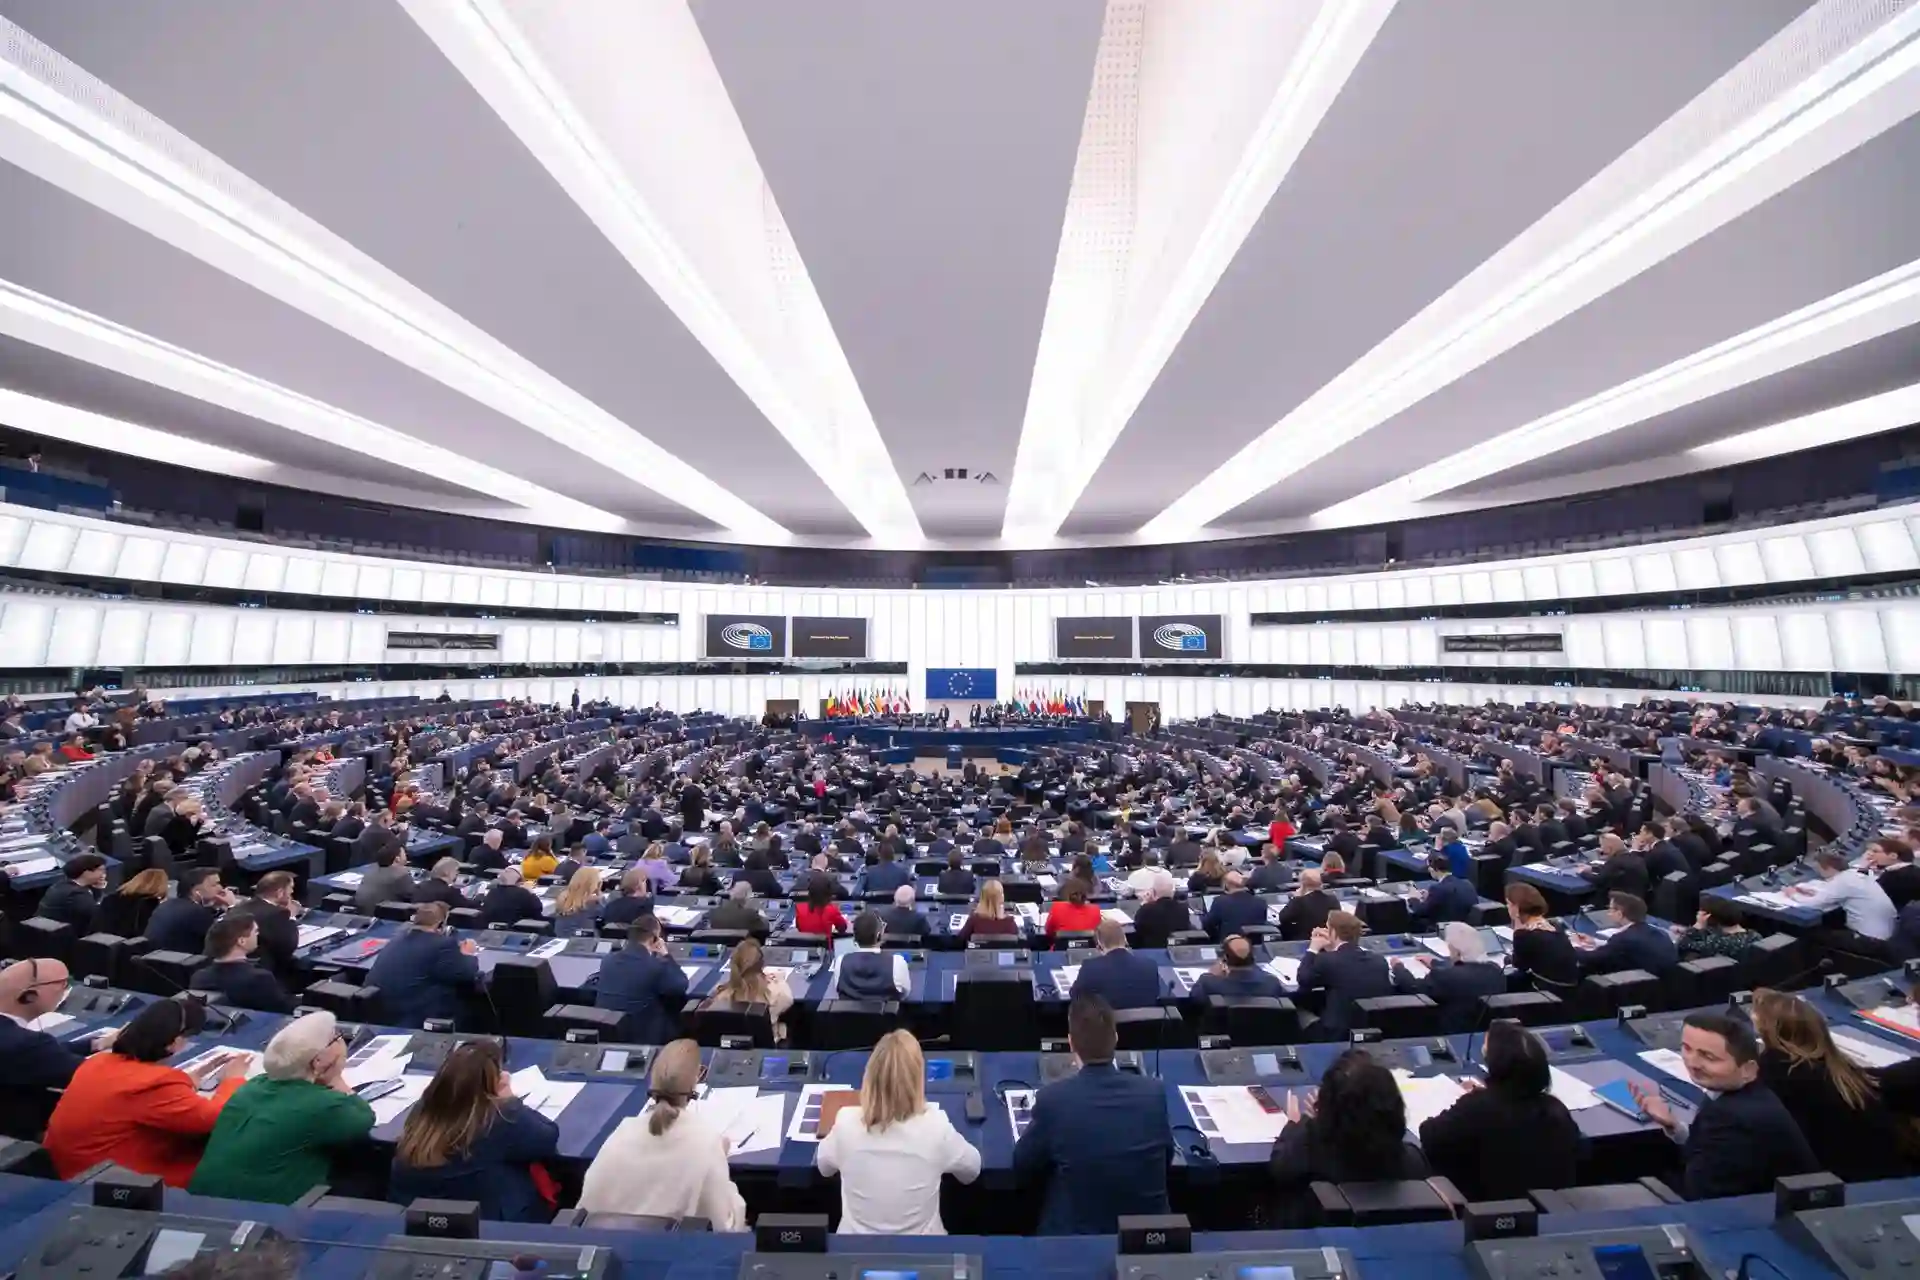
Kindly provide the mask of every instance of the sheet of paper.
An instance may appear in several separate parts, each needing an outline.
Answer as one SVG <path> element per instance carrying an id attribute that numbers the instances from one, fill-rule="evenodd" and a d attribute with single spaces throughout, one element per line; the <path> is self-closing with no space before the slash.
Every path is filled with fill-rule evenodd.
<path id="1" fill-rule="evenodd" d="M 1690 1084 L 1694 1083 L 1686 1069 L 1681 1054 L 1673 1050 L 1659 1048 L 1640 1052 L 1637 1056 L 1649 1065 L 1675 1079 Z"/>
<path id="2" fill-rule="evenodd" d="M 1278 957 L 1268 962 L 1264 967 L 1284 984 L 1289 987 L 1297 986 L 1301 960 L 1296 958 Z"/>
<path id="3" fill-rule="evenodd" d="M 41 1015 L 29 1021 L 26 1025 L 31 1030 L 47 1033 L 54 1033 L 63 1027 L 76 1022 L 76 1018 L 56 1010 Z"/>
<path id="4" fill-rule="evenodd" d="M 382 1097 L 373 1100 L 370 1104 L 374 1112 L 376 1127 L 388 1124 L 396 1120 L 421 1098 L 432 1079 L 431 1075 L 417 1073 L 400 1076 L 401 1088 Z"/>
<path id="5" fill-rule="evenodd" d="M 1207 1137 L 1231 1144 L 1271 1144 L 1288 1122 L 1285 1111 L 1266 1112 L 1254 1099 L 1247 1085 L 1230 1086 L 1181 1086 L 1179 1092 L 1190 1113 L 1194 1127 Z"/>
<path id="6" fill-rule="evenodd" d="M 1835 1029 L 1831 1034 L 1837 1048 L 1857 1065 L 1864 1068 L 1875 1069 L 1883 1068 L 1910 1060 L 1911 1054 L 1879 1041 Z"/>
<path id="7" fill-rule="evenodd" d="M 1429 975 L 1432 967 L 1432 961 L 1426 956 L 1411 955 L 1393 957 L 1392 965 L 1405 968 L 1417 979 L 1423 979 Z"/>
<path id="8" fill-rule="evenodd" d="M 528 954 L 533 958 L 549 958 L 562 954 L 566 949 L 570 940 L 566 938 L 554 938 L 539 944 L 531 949 Z"/>
<path id="9" fill-rule="evenodd" d="M 681 968 L 688 982 L 691 983 L 698 979 L 703 970 L 704 966 L 681 964 Z"/>
<path id="10" fill-rule="evenodd" d="M 7 864 L 4 869 L 7 875 L 12 878 L 20 878 L 54 870 L 62 864 L 54 857 L 37 857 L 23 860 Z"/>
<path id="11" fill-rule="evenodd" d="M 1267 905 L 1266 914 L 1267 922 L 1272 925 L 1278 926 L 1281 922 L 1282 915 L 1285 903 L 1275 903 Z"/>
<path id="12" fill-rule="evenodd" d="M 1023 902 L 1008 905 L 1015 915 L 1025 921 L 1038 922 L 1040 918 L 1039 906 L 1032 903 Z"/>
<path id="13" fill-rule="evenodd" d="M 821 1140 L 818 1130 L 820 1120 L 821 1100 L 825 1094 L 850 1090 L 853 1086 L 811 1083 L 802 1087 L 792 1121 L 788 1125 L 786 1137 L 788 1141 L 810 1143 L 817 1143 Z"/>
<path id="14" fill-rule="evenodd" d="M 228 1058 L 237 1055 L 246 1061 L 245 1078 L 250 1079 L 264 1072 L 264 1060 L 260 1053 L 217 1046 L 176 1065 L 182 1070 L 192 1075 L 216 1059 Z M 201 1093 L 210 1094 L 218 1087 L 224 1076 L 212 1076 L 198 1088 Z"/>
<path id="15" fill-rule="evenodd" d="M 760 1091 L 755 1087 L 706 1088 L 694 1104 L 694 1108 L 711 1127 L 722 1133 L 727 1132 L 735 1122 L 753 1103 Z M 640 1115 L 645 1116 L 653 1104 L 650 1100 Z"/>
<path id="16" fill-rule="evenodd" d="M 396 1078 L 403 1074 L 412 1057 L 411 1053 L 401 1053 L 397 1055 L 380 1055 L 361 1061 L 351 1061 L 343 1070 L 343 1077 L 351 1089 L 373 1082 Z"/>
<path id="17" fill-rule="evenodd" d="M 1016 1141 L 1022 1136 L 1031 1123 L 1032 1109 L 1036 1091 L 1025 1089 L 1009 1089 L 1004 1091 L 1004 1100 L 1008 1113 L 1010 1127 Z"/>
<path id="18" fill-rule="evenodd" d="M 1493 932 L 1505 942 L 1510 943 L 1514 940 L 1514 931 L 1512 927 L 1507 925 L 1497 925 L 1493 927 Z"/>
<path id="19" fill-rule="evenodd" d="M 1584 1081 L 1557 1067 L 1550 1067 L 1550 1093 L 1570 1111 L 1582 1110 L 1601 1105 L 1601 1099 Z"/>
<path id="20" fill-rule="evenodd" d="M 336 885 L 343 888 L 357 888 L 362 882 L 365 874 L 355 871 L 346 871 L 335 874 L 332 878 Z"/>
<path id="21" fill-rule="evenodd" d="M 1442 958 L 1448 958 L 1449 952 L 1446 943 L 1437 937 L 1426 937 L 1421 939 L 1422 945 L 1436 956 Z"/>
<path id="22" fill-rule="evenodd" d="M 965 925 L 967 918 L 966 913 L 952 913 L 949 917 L 949 931 L 957 934 Z"/>
<path id="23" fill-rule="evenodd" d="M 1755 891 L 1740 895 L 1738 900 L 1753 905 L 1783 910 L 1792 909 L 1801 904 L 1787 894 L 1773 891 Z"/>
<path id="24" fill-rule="evenodd" d="M 1910 1037 L 1920 1038 L 1920 1007 L 1906 1005 L 1885 1007 L 1861 1012 L 1862 1018 L 1885 1028 Z"/>
<path id="25" fill-rule="evenodd" d="M 1174 973 L 1185 989 L 1189 989 L 1208 971 L 1207 967 L 1175 967 Z"/>
<path id="26" fill-rule="evenodd" d="M 548 1080 L 536 1064 L 512 1073 L 510 1080 L 514 1094 L 524 1103 L 549 1119 L 556 1121 L 584 1086 L 577 1082 L 559 1082 Z"/>
<path id="27" fill-rule="evenodd" d="M 1053 971 L 1055 985 L 1063 997 L 1069 997 L 1080 970 L 1080 965 L 1062 965 Z"/>
<path id="28" fill-rule="evenodd" d="M 1403 1069 L 1393 1072 L 1406 1108 L 1408 1130 L 1417 1134 L 1421 1125 L 1427 1120 L 1445 1112 L 1464 1094 L 1464 1089 L 1453 1077 L 1443 1076 L 1415 1077 Z"/>
<path id="29" fill-rule="evenodd" d="M 1100 913 L 1103 921 L 1118 923 L 1124 926 L 1131 923 L 1131 919 L 1126 912 L 1117 908 L 1103 908 Z"/>
<path id="30" fill-rule="evenodd" d="M 297 948 L 303 949 L 342 934 L 345 931 L 337 927 L 304 925 L 298 928 Z"/>
<path id="31" fill-rule="evenodd" d="M 782 1095 L 772 1092 L 758 1095 L 737 1116 L 724 1133 L 731 1155 L 742 1156 L 779 1148 L 783 1140 L 784 1100 Z"/>

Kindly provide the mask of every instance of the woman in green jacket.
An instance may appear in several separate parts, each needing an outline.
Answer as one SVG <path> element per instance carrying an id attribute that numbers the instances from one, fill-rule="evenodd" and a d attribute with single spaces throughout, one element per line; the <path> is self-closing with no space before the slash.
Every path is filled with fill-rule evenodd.
<path id="1" fill-rule="evenodd" d="M 343 1077 L 348 1051 L 332 1013 L 320 1011 L 292 1020 L 271 1039 L 264 1052 L 264 1074 L 247 1082 L 227 1101 L 188 1189 L 196 1194 L 289 1205 L 316 1185 L 329 1181 L 333 1152 L 366 1139 L 375 1122 L 371 1104 L 353 1094 Z"/>

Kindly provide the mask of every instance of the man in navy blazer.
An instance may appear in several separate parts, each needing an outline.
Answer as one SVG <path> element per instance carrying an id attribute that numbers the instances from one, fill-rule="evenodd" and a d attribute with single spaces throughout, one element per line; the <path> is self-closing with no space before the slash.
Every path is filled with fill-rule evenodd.
<path id="1" fill-rule="evenodd" d="M 25 959 L 0 970 L 0 1134 L 33 1141 L 40 1139 L 58 1095 L 52 1091 L 65 1088 L 85 1055 L 45 1032 L 30 1029 L 26 1024 L 58 1006 L 70 982 L 66 965 L 55 959 Z M 107 1032 L 95 1038 L 90 1047 L 96 1051 L 110 1046 L 115 1033 Z"/>
<path id="2" fill-rule="evenodd" d="M 1344 1039 L 1358 1016 L 1356 1005 L 1359 1000 L 1393 994 L 1393 980 L 1385 957 L 1365 950 L 1359 943 L 1365 929 L 1358 917 L 1344 910 L 1330 913 L 1326 926 L 1314 932 L 1298 973 L 1298 990 L 1303 993 L 1324 988 L 1325 1005 L 1318 1027 L 1321 1033 L 1336 1039 Z"/>
<path id="3" fill-rule="evenodd" d="M 1427 866 L 1435 882 L 1408 903 L 1409 916 L 1414 920 L 1437 926 L 1454 921 L 1467 921 L 1479 900 L 1478 892 L 1470 882 L 1452 873 L 1449 857 L 1441 853 L 1433 853 L 1427 857 Z"/>
<path id="4" fill-rule="evenodd" d="M 378 988 L 384 1023 L 418 1029 L 430 1018 L 454 1019 L 459 1012 L 462 995 L 474 987 L 479 977 L 476 948 L 471 941 L 457 941 L 447 930 L 448 907 L 442 902 L 421 903 L 413 913 L 411 924 L 379 951 L 368 974 L 367 985 Z"/>
<path id="5" fill-rule="evenodd" d="M 1618 931 L 1601 943 L 1589 941 L 1589 935 L 1568 934 L 1574 940 L 1583 971 L 1590 973 L 1609 973 L 1635 969 L 1662 976 L 1677 966 L 1679 959 L 1675 943 L 1669 934 L 1647 922 L 1648 907 L 1643 900 L 1630 894 L 1616 892 L 1610 895 L 1610 915 Z"/>
<path id="6" fill-rule="evenodd" d="M 883 892 L 891 896 L 896 889 L 912 883 L 913 876 L 910 868 L 896 860 L 893 846 L 883 842 L 878 845 L 879 861 L 865 870 L 861 877 L 859 891 L 862 895 Z"/>
<path id="7" fill-rule="evenodd" d="M 686 974 L 670 954 L 657 917 L 645 914 L 635 919 L 629 929 L 627 947 L 603 959 L 595 985 L 595 1007 L 616 1010 L 627 1015 L 631 1029 L 625 1038 L 641 1044 L 665 1044 L 678 1037 L 678 1015 L 689 991 Z"/>
<path id="8" fill-rule="evenodd" d="M 1488 961 L 1485 943 L 1478 931 L 1466 923 L 1457 921 L 1447 924 L 1442 934 L 1449 950 L 1449 960 L 1431 965 L 1425 977 L 1417 976 L 1411 967 L 1396 961 L 1392 965 L 1393 986 L 1400 992 L 1430 997 L 1439 1008 L 1440 1031 L 1446 1034 L 1459 1034 L 1481 1029 L 1483 1022 L 1481 1000 L 1488 996 L 1504 994 L 1507 988 L 1505 972 L 1500 964 Z"/>
<path id="9" fill-rule="evenodd" d="M 1098 955 L 1081 964 L 1072 989 L 1072 997 L 1099 996 L 1114 1010 L 1156 1007 L 1162 991 L 1159 966 L 1150 958 L 1131 951 L 1126 944 L 1124 925 L 1103 919 L 1094 932 Z"/>
<path id="10" fill-rule="evenodd" d="M 1076 995 L 1068 1010 L 1069 1042 L 1081 1070 L 1041 1089 L 1035 1097 L 1029 1125 L 1014 1146 L 1013 1170 L 1021 1183 L 1048 1182 L 1038 1229 L 1048 1235 L 1112 1235 L 1121 1215 L 1168 1214 L 1167 1170 L 1174 1148 L 1164 1087 L 1158 1080 L 1118 1071 L 1112 1064 L 1118 1037 L 1111 1008 L 1097 996 Z"/>
<path id="11" fill-rule="evenodd" d="M 1224 880 L 1225 892 L 1216 896 L 1206 912 L 1204 927 L 1212 940 L 1217 944 L 1234 935 L 1244 935 L 1247 926 L 1267 925 L 1268 919 L 1266 903 L 1247 889 L 1246 877 L 1240 871 L 1229 871 Z"/>

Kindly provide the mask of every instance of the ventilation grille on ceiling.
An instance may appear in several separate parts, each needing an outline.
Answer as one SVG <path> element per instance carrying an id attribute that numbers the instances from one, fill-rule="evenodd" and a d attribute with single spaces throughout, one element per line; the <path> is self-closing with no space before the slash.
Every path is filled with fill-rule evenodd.
<path id="1" fill-rule="evenodd" d="M 999 485 L 999 479 L 990 471 L 974 470 L 964 467 L 949 467 L 934 471 L 921 471 L 912 482 L 915 487 L 951 482 L 964 482 L 985 485 Z"/>

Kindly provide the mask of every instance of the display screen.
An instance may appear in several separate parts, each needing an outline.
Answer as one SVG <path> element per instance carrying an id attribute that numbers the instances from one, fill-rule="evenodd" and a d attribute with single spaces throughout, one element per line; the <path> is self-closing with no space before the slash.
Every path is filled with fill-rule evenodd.
<path id="1" fill-rule="evenodd" d="M 786 1055 L 770 1056 L 763 1057 L 760 1075 L 764 1079 L 773 1079 L 785 1076 L 788 1068 L 789 1059 Z"/>
<path id="2" fill-rule="evenodd" d="M 1657 1280 L 1656 1272 L 1642 1247 L 1630 1244 L 1594 1246 L 1594 1257 L 1596 1265 L 1603 1280 Z"/>
<path id="3" fill-rule="evenodd" d="M 1238 1280 L 1295 1280 L 1295 1270 L 1289 1266 L 1269 1265 L 1251 1265 L 1238 1268 L 1237 1273 Z"/>
<path id="4" fill-rule="evenodd" d="M 1278 1075 L 1280 1070 L 1277 1055 L 1269 1053 L 1260 1053 L 1253 1055 L 1253 1061 L 1255 1072 L 1261 1075 Z"/>
<path id="5" fill-rule="evenodd" d="M 1058 617 L 1054 620 L 1056 637 L 1055 655 L 1061 659 L 1088 658 L 1132 659 L 1134 646 L 1133 619 L 1126 616 L 1103 616 L 1099 617 Z"/>
<path id="6" fill-rule="evenodd" d="M 1143 660 L 1160 659 L 1220 659 L 1223 655 L 1223 620 L 1221 615 L 1186 615 L 1182 616 L 1143 616 L 1137 619 L 1139 657 Z"/>
<path id="7" fill-rule="evenodd" d="M 1016 958 L 1014 954 L 1009 951 L 1001 950 L 996 953 L 996 962 L 998 966 L 1005 967 L 1010 967 L 1014 965 Z"/>
<path id="8" fill-rule="evenodd" d="M 905 1270 L 863 1270 L 859 1273 L 862 1280 L 918 1280 L 918 1272 Z"/>
<path id="9" fill-rule="evenodd" d="M 790 619 L 791 656 L 798 658 L 863 658 L 868 656 L 868 619 L 855 617 L 817 617 L 795 616 Z"/>
<path id="10" fill-rule="evenodd" d="M 768 660 L 782 659 L 787 656 L 787 624 L 785 618 L 777 615 L 710 615 L 705 616 L 705 657 Z"/>
<path id="11" fill-rule="evenodd" d="M 623 1071 L 627 1069 L 630 1059 L 629 1051 L 624 1050 L 609 1050 L 602 1056 L 601 1069 L 605 1071 Z"/>
<path id="12" fill-rule="evenodd" d="M 148 1247 L 140 1274 L 144 1276 L 157 1276 L 176 1266 L 193 1259 L 205 1243 L 205 1234 L 169 1229 L 157 1230 Z"/>
<path id="13" fill-rule="evenodd" d="M 926 1074 L 925 1079 L 930 1082 L 951 1080 L 953 1073 L 953 1061 L 944 1059 L 928 1059 L 925 1063 Z"/>

